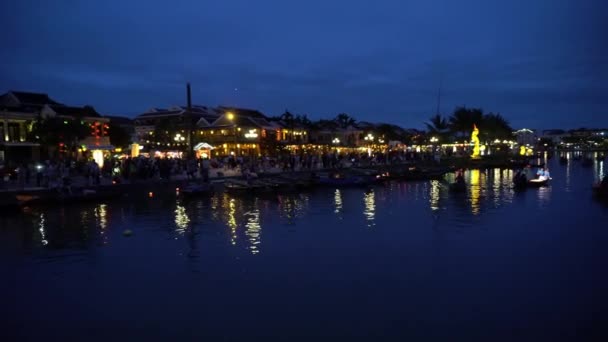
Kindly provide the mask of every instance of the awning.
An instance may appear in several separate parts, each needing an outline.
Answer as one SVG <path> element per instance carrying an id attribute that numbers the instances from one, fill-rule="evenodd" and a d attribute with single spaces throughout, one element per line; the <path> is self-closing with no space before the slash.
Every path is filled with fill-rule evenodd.
<path id="1" fill-rule="evenodd" d="M 205 142 L 201 142 L 194 146 L 194 150 L 209 149 L 214 149 L 214 147 L 209 144 Z"/>
<path id="2" fill-rule="evenodd" d="M 13 147 L 37 147 L 41 145 L 37 143 L 25 142 L 0 142 L 0 145 L 8 146 Z"/>
<path id="3" fill-rule="evenodd" d="M 85 145 L 86 149 L 89 150 L 113 150 L 116 148 L 112 145 Z"/>

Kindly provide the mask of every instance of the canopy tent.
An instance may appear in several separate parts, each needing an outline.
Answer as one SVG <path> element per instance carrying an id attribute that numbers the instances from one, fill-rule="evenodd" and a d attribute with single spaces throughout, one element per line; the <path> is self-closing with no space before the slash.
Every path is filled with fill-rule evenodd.
<path id="1" fill-rule="evenodd" d="M 83 145 L 89 150 L 114 150 L 115 147 L 112 145 Z"/>
<path id="2" fill-rule="evenodd" d="M 210 150 L 215 148 L 209 144 L 205 142 L 201 142 L 194 146 L 194 150 Z"/>

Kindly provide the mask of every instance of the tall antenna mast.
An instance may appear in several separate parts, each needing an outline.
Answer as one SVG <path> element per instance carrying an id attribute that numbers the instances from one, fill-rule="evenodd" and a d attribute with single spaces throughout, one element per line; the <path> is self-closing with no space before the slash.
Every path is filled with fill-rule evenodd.
<path id="1" fill-rule="evenodd" d="M 440 115 L 440 104 L 441 96 L 442 80 L 443 76 L 444 75 L 440 74 L 440 82 L 438 92 L 437 101 L 437 105 L 436 114 L 439 115 Z"/>

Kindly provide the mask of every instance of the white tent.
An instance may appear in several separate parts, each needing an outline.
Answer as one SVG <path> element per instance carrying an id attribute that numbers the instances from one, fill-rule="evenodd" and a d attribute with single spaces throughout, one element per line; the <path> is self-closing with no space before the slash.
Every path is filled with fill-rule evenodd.
<path id="1" fill-rule="evenodd" d="M 215 148 L 209 144 L 205 142 L 201 142 L 194 146 L 194 150 L 210 150 Z"/>

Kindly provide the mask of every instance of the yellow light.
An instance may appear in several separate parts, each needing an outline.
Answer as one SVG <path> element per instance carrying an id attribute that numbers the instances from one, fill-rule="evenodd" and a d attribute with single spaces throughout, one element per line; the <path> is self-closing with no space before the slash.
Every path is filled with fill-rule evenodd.
<path id="1" fill-rule="evenodd" d="M 115 152 L 119 152 L 118 153 L 122 152 L 122 148 L 115 148 Z"/>
<path id="2" fill-rule="evenodd" d="M 480 149 L 479 145 L 480 141 L 478 137 L 479 131 L 475 124 L 474 126 L 474 129 L 471 135 L 471 139 L 474 143 L 474 145 L 473 154 L 470 156 L 477 159 L 480 155 Z"/>
<path id="3" fill-rule="evenodd" d="M 136 143 L 135 143 L 131 145 L 131 157 L 135 157 L 139 156 L 140 145 Z"/>
<path id="4" fill-rule="evenodd" d="M 230 112 L 229 112 L 225 115 L 227 115 L 227 119 L 231 121 L 234 119 L 234 114 Z"/>
<path id="5" fill-rule="evenodd" d="M 223 147 L 224 149 L 227 148 L 227 144 L 223 144 Z"/>
<path id="6" fill-rule="evenodd" d="M 103 156 L 103 151 L 101 150 L 93 150 L 92 152 L 93 158 L 100 168 L 104 167 L 103 166 L 104 159 Z"/>
<path id="7" fill-rule="evenodd" d="M 236 130 L 241 131 L 241 128 L 239 127 L 236 128 L 238 129 Z"/>
<path id="8" fill-rule="evenodd" d="M 213 129 L 212 131 L 211 129 L 210 134 L 212 134 L 213 136 L 214 133 Z"/>
<path id="9" fill-rule="evenodd" d="M 240 148 L 240 144 L 237 144 L 237 148 Z"/>

